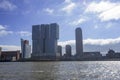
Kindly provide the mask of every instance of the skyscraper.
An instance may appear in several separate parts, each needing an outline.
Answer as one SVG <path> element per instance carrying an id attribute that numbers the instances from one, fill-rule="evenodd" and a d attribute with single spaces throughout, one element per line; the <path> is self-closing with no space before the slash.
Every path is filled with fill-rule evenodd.
<path id="1" fill-rule="evenodd" d="M 25 40 L 21 39 L 21 54 L 22 52 L 21 57 L 24 58 L 30 58 L 31 56 L 31 45 L 29 45 L 29 41 L 27 40 Z"/>
<path id="2" fill-rule="evenodd" d="M 66 57 L 71 57 L 72 53 L 71 55 L 71 46 L 70 45 L 66 45 L 65 47 L 66 53 Z"/>
<path id="3" fill-rule="evenodd" d="M 83 55 L 83 42 L 82 33 L 82 29 L 80 28 L 76 28 L 75 32 L 76 34 L 75 33 L 76 41 L 76 56 L 80 56 Z"/>
<path id="4" fill-rule="evenodd" d="M 33 44 L 32 53 L 32 57 L 35 58 L 41 59 L 42 58 L 53 58 L 54 56 L 54 59 L 57 55 L 57 41 L 59 38 L 59 28 L 58 24 L 54 23 L 50 24 L 48 24 L 34 25 L 32 27 L 32 46 Z"/>
<path id="5" fill-rule="evenodd" d="M 59 45 L 57 49 L 58 49 L 58 52 L 57 52 L 60 56 L 61 58 L 62 54 L 62 46 Z"/>
<path id="6" fill-rule="evenodd" d="M 71 46 L 70 45 L 66 45 L 65 50 L 66 48 L 66 55 L 67 57 L 71 57 L 72 53 L 71 55 Z"/>

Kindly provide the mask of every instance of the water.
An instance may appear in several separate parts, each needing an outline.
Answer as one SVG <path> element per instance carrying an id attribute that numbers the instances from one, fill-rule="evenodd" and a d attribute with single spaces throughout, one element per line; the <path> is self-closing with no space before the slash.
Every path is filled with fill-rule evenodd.
<path id="1" fill-rule="evenodd" d="M 80 61 L 72 61 L 68 62 L 62 61 L 64 62 L 1 62 L 0 65 L 0 80 L 120 80 L 120 61 Z"/>

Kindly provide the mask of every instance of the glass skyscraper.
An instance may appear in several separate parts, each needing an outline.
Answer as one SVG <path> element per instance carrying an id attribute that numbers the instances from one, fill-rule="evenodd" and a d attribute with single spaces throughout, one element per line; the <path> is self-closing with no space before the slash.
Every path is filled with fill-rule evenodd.
<path id="1" fill-rule="evenodd" d="M 47 59 L 48 58 L 55 58 L 57 55 L 57 41 L 59 38 L 59 28 L 58 24 L 54 23 L 50 24 L 48 24 L 34 25 L 32 27 L 32 57 L 35 58 L 42 59 L 43 58 Z"/>

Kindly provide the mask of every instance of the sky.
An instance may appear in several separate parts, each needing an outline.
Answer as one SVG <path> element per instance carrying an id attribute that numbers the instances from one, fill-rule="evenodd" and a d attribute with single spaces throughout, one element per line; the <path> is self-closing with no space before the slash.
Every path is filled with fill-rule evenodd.
<path id="1" fill-rule="evenodd" d="M 20 50 L 20 38 L 26 39 L 30 41 L 30 45 L 32 43 L 31 34 L 32 36 L 31 30 L 32 32 L 32 25 L 43 24 L 58 23 L 60 31 L 59 32 L 60 38 L 59 36 L 58 44 L 62 46 L 64 50 L 64 48 L 66 44 L 70 44 L 72 47 L 72 52 L 75 53 L 75 30 L 77 27 L 81 27 L 83 35 L 83 39 L 84 51 L 88 52 L 89 51 L 99 51 L 105 53 L 110 49 L 112 49 L 118 52 L 120 52 L 120 0 L 0 0 L 0 45 L 3 49 L 4 50 Z"/>

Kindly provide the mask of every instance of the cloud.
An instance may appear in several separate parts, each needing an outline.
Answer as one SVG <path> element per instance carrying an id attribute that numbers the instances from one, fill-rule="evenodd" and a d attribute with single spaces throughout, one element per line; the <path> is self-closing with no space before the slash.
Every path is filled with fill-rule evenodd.
<path id="1" fill-rule="evenodd" d="M 7 31 L 6 28 L 7 27 L 4 27 L 7 25 L 3 26 L 4 25 L 0 25 L 0 37 L 3 36 L 10 34 L 13 34 L 13 31 Z"/>
<path id="2" fill-rule="evenodd" d="M 120 37 L 113 39 L 87 39 L 83 40 L 83 44 L 86 45 L 86 44 L 93 45 L 100 45 L 100 46 L 104 45 L 115 44 L 120 43 Z M 69 40 L 67 41 L 59 42 L 58 44 L 62 46 L 64 46 L 68 44 L 72 45 L 75 44 L 75 40 Z"/>
<path id="3" fill-rule="evenodd" d="M 9 34 L 13 34 L 13 31 L 11 31 L 1 30 L 0 32 L 0 36 L 4 36 Z"/>
<path id="4" fill-rule="evenodd" d="M 95 45 L 101 45 L 99 46 L 107 45 L 120 43 L 120 36 L 119 38 L 111 39 L 88 39 L 84 40 L 84 44 Z"/>
<path id="5" fill-rule="evenodd" d="M 4 26 L 0 25 L 0 30 L 5 30 L 6 28 Z"/>
<path id="6" fill-rule="evenodd" d="M 104 12 L 99 15 L 99 18 L 103 21 L 115 20 L 119 20 L 120 18 L 120 3 L 118 7 L 118 5 L 113 8 L 110 10 L 108 10 Z"/>
<path id="7" fill-rule="evenodd" d="M 0 9 L 12 11 L 13 10 L 18 7 L 12 3 L 8 0 L 2 0 L 0 3 Z"/>
<path id="8" fill-rule="evenodd" d="M 69 23 L 69 24 L 77 26 L 77 25 L 81 24 L 87 20 L 83 18 L 81 18 L 79 19 L 74 21 Z"/>
<path id="9" fill-rule="evenodd" d="M 60 45 L 64 47 L 65 46 L 68 44 L 71 45 L 75 44 L 75 40 L 71 40 L 67 41 L 59 42 L 58 45 Z"/>
<path id="10" fill-rule="evenodd" d="M 25 31 L 21 31 L 17 33 L 20 34 L 22 36 L 31 36 L 33 34 L 31 32 Z"/>
<path id="11" fill-rule="evenodd" d="M 102 2 L 97 3 L 99 2 L 91 2 L 87 7 L 85 11 L 85 12 L 89 13 L 88 12 L 92 13 L 90 12 L 95 13 L 99 14 L 98 15 L 98 19 L 99 17 L 101 21 L 107 21 L 112 20 L 116 20 L 120 19 L 120 14 L 119 16 L 120 12 L 120 3 L 119 2 L 113 3 L 109 1 L 100 1 Z"/>
<path id="12" fill-rule="evenodd" d="M 107 23 L 105 23 L 104 25 L 101 25 L 97 23 L 94 23 L 94 29 L 99 29 L 102 28 L 103 29 L 103 27 L 104 27 L 104 29 L 109 29 L 114 27 L 114 28 L 117 27 L 116 25 L 118 24 L 114 22 L 107 22 Z M 106 25 L 104 26 L 104 25 Z"/>
<path id="13" fill-rule="evenodd" d="M 20 50 L 20 46 L 12 45 L 0 45 L 1 48 L 2 46 L 2 50 L 6 50 L 10 51 L 15 50 Z"/>
<path id="14" fill-rule="evenodd" d="M 120 45 L 120 37 L 117 38 L 113 39 L 87 39 L 83 40 L 84 50 L 85 52 L 90 51 L 96 51 L 105 52 L 106 53 L 109 49 L 110 48 L 115 50 L 116 51 L 120 51 L 119 49 L 120 47 L 119 43 Z M 65 51 L 65 46 L 68 44 L 72 46 L 72 52 L 75 53 L 75 40 L 70 40 L 66 41 L 63 41 L 58 43 L 59 46 L 60 44 L 63 48 L 63 54 Z"/>
<path id="15" fill-rule="evenodd" d="M 75 3 L 70 0 L 66 0 L 63 2 L 67 5 L 65 6 L 60 10 L 63 11 L 69 14 L 70 13 L 73 11 L 76 6 L 76 3 Z"/>
<path id="16" fill-rule="evenodd" d="M 102 1 L 98 3 L 96 2 L 92 2 L 87 6 L 86 11 L 87 12 L 92 12 L 97 13 L 105 11 L 110 9 L 114 7 L 115 6 L 117 5 L 115 3 L 111 3 L 108 1 Z"/>
<path id="17" fill-rule="evenodd" d="M 50 14 L 53 14 L 54 10 L 55 9 L 46 8 L 42 10 Z"/>

